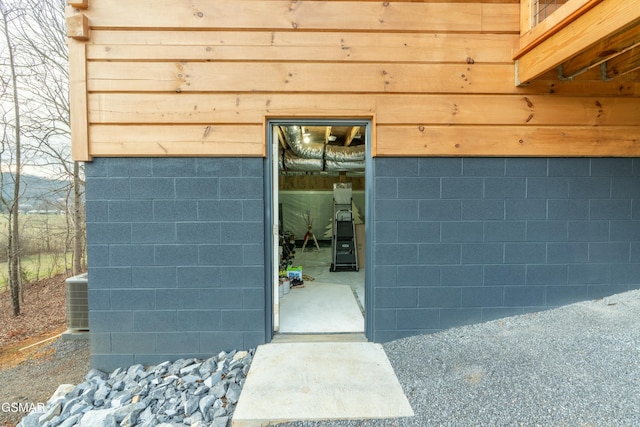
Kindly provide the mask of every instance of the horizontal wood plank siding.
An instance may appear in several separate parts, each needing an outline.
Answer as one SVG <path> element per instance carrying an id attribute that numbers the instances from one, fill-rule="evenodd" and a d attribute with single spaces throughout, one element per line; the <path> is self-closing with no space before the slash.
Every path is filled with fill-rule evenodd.
<path id="1" fill-rule="evenodd" d="M 516 87 L 513 55 L 519 43 L 519 2 L 511 0 L 471 1 L 336 1 L 224 0 L 184 3 L 167 0 L 91 0 L 83 11 L 90 25 L 90 38 L 86 44 L 86 78 L 89 148 L 75 150 L 78 161 L 98 156 L 265 156 L 265 117 L 372 117 L 376 122 L 374 156 L 640 156 L 640 84 L 631 79 L 604 83 L 595 69 L 572 81 L 560 81 L 552 72 L 524 87 Z"/>

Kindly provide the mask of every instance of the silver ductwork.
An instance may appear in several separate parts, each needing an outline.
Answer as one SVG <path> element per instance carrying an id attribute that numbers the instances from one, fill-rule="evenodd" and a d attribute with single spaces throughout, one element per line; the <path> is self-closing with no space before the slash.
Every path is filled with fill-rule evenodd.
<path id="1" fill-rule="evenodd" d="M 292 171 L 363 171 L 365 167 L 365 146 L 341 146 L 329 145 L 322 143 L 304 142 L 304 137 L 300 126 L 283 126 L 282 129 L 289 149 L 281 150 L 282 155 L 280 164 L 283 170 Z"/>

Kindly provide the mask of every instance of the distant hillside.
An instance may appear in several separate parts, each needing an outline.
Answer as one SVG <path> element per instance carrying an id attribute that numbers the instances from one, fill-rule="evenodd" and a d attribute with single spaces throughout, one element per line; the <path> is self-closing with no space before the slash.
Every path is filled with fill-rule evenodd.
<path id="1" fill-rule="evenodd" d="M 20 201 L 20 209 L 23 213 L 32 210 L 37 210 L 41 211 L 61 209 L 65 204 L 59 200 L 66 197 L 65 188 L 69 185 L 68 181 L 53 179 L 48 179 L 32 175 L 21 175 L 20 190 L 21 194 Z M 3 184 L 2 193 L 7 200 L 13 199 L 14 184 L 12 175 L 8 173 L 2 173 Z M 0 212 L 6 211 L 5 206 L 0 206 Z"/>

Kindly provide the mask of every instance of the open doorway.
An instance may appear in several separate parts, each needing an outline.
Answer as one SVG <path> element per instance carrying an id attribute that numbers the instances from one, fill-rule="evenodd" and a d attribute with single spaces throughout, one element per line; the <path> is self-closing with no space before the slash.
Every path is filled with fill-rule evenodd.
<path id="1" fill-rule="evenodd" d="M 271 165 L 271 205 L 272 231 L 271 284 L 273 332 L 283 334 L 327 334 L 366 333 L 366 243 L 368 207 L 366 169 L 371 134 L 369 121 L 355 120 L 275 120 L 269 123 L 269 141 Z"/>

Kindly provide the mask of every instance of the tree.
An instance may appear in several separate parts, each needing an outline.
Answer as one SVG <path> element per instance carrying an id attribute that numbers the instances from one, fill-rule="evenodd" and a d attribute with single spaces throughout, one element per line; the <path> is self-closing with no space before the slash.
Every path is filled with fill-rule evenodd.
<path id="1" fill-rule="evenodd" d="M 13 160 L 12 165 L 14 169 L 13 178 L 13 199 L 6 199 L 2 191 L 2 201 L 7 206 L 9 218 L 7 248 L 9 285 L 14 316 L 18 316 L 20 312 L 20 262 L 19 217 L 19 206 L 21 165 L 21 142 L 22 134 L 20 104 L 20 92 L 18 86 L 17 66 L 13 42 L 10 32 L 11 21 L 19 15 L 2 0 L 0 0 L 0 12 L 2 16 L 2 31 L 6 44 L 8 59 L 8 67 L 10 74 L 8 84 L 11 94 L 11 107 L 13 111 L 13 127 L 14 131 L 13 138 Z M 6 145 L 7 140 L 3 140 L 3 149 Z"/>

